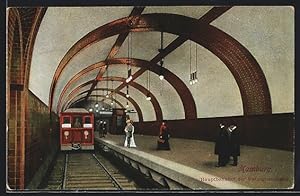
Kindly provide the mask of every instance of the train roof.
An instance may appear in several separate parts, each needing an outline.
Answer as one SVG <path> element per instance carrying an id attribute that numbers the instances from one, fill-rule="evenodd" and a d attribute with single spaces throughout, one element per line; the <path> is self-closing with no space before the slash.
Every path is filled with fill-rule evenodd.
<path id="1" fill-rule="evenodd" d="M 87 110 L 84 108 L 69 108 L 62 113 L 89 113 L 88 110 Z"/>

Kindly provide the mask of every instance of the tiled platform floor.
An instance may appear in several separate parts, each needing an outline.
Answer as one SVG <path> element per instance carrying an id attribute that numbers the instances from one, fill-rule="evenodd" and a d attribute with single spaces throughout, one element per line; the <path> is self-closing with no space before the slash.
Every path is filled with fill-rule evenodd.
<path id="1" fill-rule="evenodd" d="M 217 157 L 214 153 L 214 143 L 205 141 L 187 139 L 171 138 L 170 141 L 171 151 L 156 151 L 156 145 L 157 137 L 140 135 L 135 135 L 135 141 L 137 146 L 136 150 L 140 150 L 165 159 L 179 163 L 187 166 L 210 174 L 216 176 L 227 179 L 234 182 L 248 187 L 264 189 L 273 188 L 292 188 L 294 179 L 294 152 L 248 146 L 241 146 L 241 155 L 239 158 L 238 166 L 234 167 L 229 164 L 225 167 L 216 168 L 215 166 L 217 162 Z M 101 139 L 113 141 L 119 146 L 123 146 L 124 142 L 124 136 L 120 135 L 107 135 L 106 137 Z"/>

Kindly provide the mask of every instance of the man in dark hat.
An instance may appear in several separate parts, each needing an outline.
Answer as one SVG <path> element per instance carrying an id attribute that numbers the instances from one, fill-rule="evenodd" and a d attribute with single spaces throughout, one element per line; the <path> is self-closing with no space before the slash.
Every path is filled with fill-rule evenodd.
<path id="1" fill-rule="evenodd" d="M 238 160 L 238 156 L 240 156 L 240 149 L 239 134 L 236 125 L 230 125 L 228 128 L 228 129 L 230 133 L 230 141 L 229 145 L 230 149 L 230 156 L 234 157 L 233 158 L 233 166 L 237 166 Z"/>
<path id="2" fill-rule="evenodd" d="M 215 154 L 219 155 L 218 156 L 218 165 L 217 163 L 216 167 L 222 167 L 226 165 L 229 159 L 229 153 L 230 155 L 229 148 L 229 141 L 228 134 L 226 130 L 226 127 L 224 123 L 220 123 L 219 125 L 220 129 L 219 133 L 216 139 L 215 146 Z"/>

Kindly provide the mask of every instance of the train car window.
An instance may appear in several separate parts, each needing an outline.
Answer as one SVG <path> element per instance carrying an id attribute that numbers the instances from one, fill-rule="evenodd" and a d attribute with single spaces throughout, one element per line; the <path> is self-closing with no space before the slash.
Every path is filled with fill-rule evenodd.
<path id="1" fill-rule="evenodd" d="M 63 124 L 70 124 L 70 117 L 63 117 Z"/>
<path id="2" fill-rule="evenodd" d="M 71 120 L 70 116 L 65 116 L 62 118 L 62 122 L 61 127 L 64 128 L 71 128 Z"/>
<path id="3" fill-rule="evenodd" d="M 74 121 L 73 128 L 81 128 L 82 126 L 82 118 L 80 117 L 74 117 L 75 121 L 74 119 L 73 123 Z"/>
<path id="4" fill-rule="evenodd" d="M 89 117 L 85 117 L 85 124 L 90 124 L 91 122 L 91 118 Z"/>
<path id="5" fill-rule="evenodd" d="M 83 124 L 84 128 L 92 128 L 93 126 L 91 123 L 91 117 L 88 116 L 84 118 L 85 122 L 84 120 L 84 126 Z"/>

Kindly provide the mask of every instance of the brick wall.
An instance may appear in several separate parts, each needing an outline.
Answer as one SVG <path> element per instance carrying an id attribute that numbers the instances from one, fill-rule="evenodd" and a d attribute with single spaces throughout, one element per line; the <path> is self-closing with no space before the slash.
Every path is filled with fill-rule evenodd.
<path id="1" fill-rule="evenodd" d="M 17 9 L 9 9 L 8 27 L 9 31 L 8 36 L 8 50 L 7 63 L 8 67 L 7 78 L 7 100 L 9 105 L 7 105 L 7 123 L 8 125 L 7 142 L 8 149 L 7 150 L 8 158 L 7 156 L 8 184 L 11 189 L 24 189 L 24 166 L 25 162 L 24 158 L 24 147 L 25 143 L 24 139 L 25 121 L 25 98 L 26 94 L 23 89 L 23 79 L 22 66 L 23 68 L 22 60 L 21 33 L 19 28 L 20 26 Z"/>
<path id="2" fill-rule="evenodd" d="M 33 44 L 41 21 L 45 10 L 36 18 L 35 15 L 37 8 L 9 8 L 7 19 L 7 54 L 6 58 L 7 62 L 6 67 L 6 120 L 8 128 L 7 139 L 7 173 L 8 171 L 7 181 L 9 188 L 13 190 L 24 189 L 34 176 L 36 171 L 41 165 L 45 159 L 49 160 L 48 154 L 58 148 L 57 142 L 58 140 L 54 130 L 58 123 L 57 116 L 49 113 L 49 108 L 36 97 L 28 90 L 28 82 Z M 24 59 L 25 55 L 28 59 Z"/>
<path id="3" fill-rule="evenodd" d="M 26 127 L 25 141 L 25 186 L 27 186 L 30 182 L 36 173 L 36 172 L 48 157 L 48 156 L 58 149 L 59 141 L 58 116 L 51 112 L 51 120 L 50 117 L 49 108 L 41 101 L 30 91 L 28 91 L 28 102 L 27 115 L 28 115 Z"/>
<path id="4" fill-rule="evenodd" d="M 9 123 L 8 136 L 7 134 L 8 140 L 8 166 L 7 164 L 8 170 L 8 183 L 11 189 L 18 189 L 22 188 L 24 184 L 24 180 L 23 176 L 24 172 L 24 165 L 22 153 L 23 146 L 24 142 L 21 142 L 22 138 L 22 130 L 24 127 L 24 123 L 22 123 L 24 120 L 21 114 L 22 106 L 21 101 L 23 95 L 21 91 L 10 91 L 10 104 Z"/>

